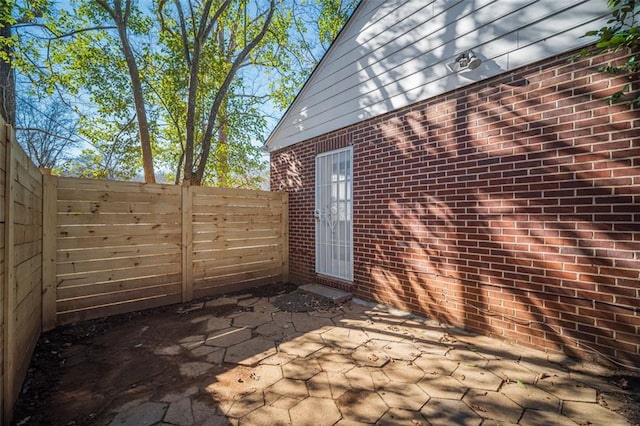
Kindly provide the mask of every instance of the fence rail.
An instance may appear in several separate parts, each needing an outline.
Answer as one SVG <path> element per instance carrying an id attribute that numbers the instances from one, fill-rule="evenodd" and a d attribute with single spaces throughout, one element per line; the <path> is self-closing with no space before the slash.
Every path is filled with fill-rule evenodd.
<path id="1" fill-rule="evenodd" d="M 0 277 L 3 287 L 0 297 L 0 403 L 3 423 L 10 424 L 14 404 L 27 371 L 33 350 L 41 333 L 62 324 L 161 306 L 288 279 L 288 197 L 287 193 L 92 180 L 51 176 L 35 167 L 17 143 L 12 129 L 0 121 Z"/>
<path id="2" fill-rule="evenodd" d="M 0 277 L 4 288 L 0 295 L 1 304 L 0 327 L 2 375 L 0 382 L 0 394 L 3 421 L 8 424 L 11 417 L 14 403 L 18 395 L 30 361 L 31 355 L 41 332 L 43 255 L 42 250 L 43 220 L 43 198 L 42 176 L 38 168 L 33 165 L 25 153 L 16 142 L 13 129 L 0 120 L 0 221 Z"/>
<path id="3" fill-rule="evenodd" d="M 46 177 L 53 181 L 46 189 L 57 194 L 45 194 L 46 199 L 56 199 L 56 209 L 44 214 L 56 216 L 47 223 L 56 223 L 56 250 L 55 257 L 56 319 L 49 318 L 48 324 L 61 324 L 165 305 L 282 280 L 286 263 L 285 251 L 287 194 L 260 191 L 105 181 L 60 177 Z"/>

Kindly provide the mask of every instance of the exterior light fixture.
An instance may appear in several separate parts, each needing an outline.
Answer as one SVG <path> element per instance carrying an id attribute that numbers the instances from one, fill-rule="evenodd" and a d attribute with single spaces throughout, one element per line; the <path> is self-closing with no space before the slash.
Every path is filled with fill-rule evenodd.
<path id="1" fill-rule="evenodd" d="M 477 68 L 482 64 L 482 60 L 476 56 L 474 52 L 470 50 L 460 53 L 453 62 L 447 64 L 447 67 L 453 72 L 459 72 L 467 70 L 473 70 Z"/>

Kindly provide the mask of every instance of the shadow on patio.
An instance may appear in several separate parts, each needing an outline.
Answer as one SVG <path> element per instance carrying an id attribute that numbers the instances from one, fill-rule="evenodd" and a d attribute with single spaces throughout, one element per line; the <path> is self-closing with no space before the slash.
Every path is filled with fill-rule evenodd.
<path id="1" fill-rule="evenodd" d="M 42 336 L 16 413 L 17 424 L 59 424 L 146 425 L 162 424 L 191 425 L 242 424 L 250 425 L 417 424 L 480 424 L 486 420 L 514 424 L 628 424 L 623 416 L 607 408 L 638 416 L 629 410 L 633 389 L 622 390 L 604 368 L 583 364 L 571 366 L 544 353 L 453 329 L 436 322 L 388 309 L 351 302 L 331 309 L 289 313 L 278 308 L 277 298 L 292 288 L 273 287 L 242 294 L 73 325 Z"/>

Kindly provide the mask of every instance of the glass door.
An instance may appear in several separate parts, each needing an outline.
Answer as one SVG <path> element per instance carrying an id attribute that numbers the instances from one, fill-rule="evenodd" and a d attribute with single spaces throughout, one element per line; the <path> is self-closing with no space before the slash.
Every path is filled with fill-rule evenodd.
<path id="1" fill-rule="evenodd" d="M 353 248 L 352 225 L 352 163 L 353 151 L 351 146 L 347 148 L 320 154 L 316 157 L 315 192 L 316 244 L 316 272 L 320 274 L 334 277 L 349 281 L 353 281 Z"/>

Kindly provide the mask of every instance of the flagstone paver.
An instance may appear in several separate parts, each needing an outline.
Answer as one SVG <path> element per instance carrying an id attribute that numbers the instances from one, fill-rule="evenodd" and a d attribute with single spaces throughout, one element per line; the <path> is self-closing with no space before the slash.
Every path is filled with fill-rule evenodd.
<path id="1" fill-rule="evenodd" d="M 506 382 L 520 382 L 528 384 L 534 384 L 537 374 L 528 368 L 521 365 L 516 361 L 510 360 L 490 360 L 483 368 L 504 380 Z"/>
<path id="2" fill-rule="evenodd" d="M 212 317 L 206 321 L 202 327 L 201 331 L 207 333 L 211 333 L 220 330 L 228 328 L 231 326 L 232 320 L 227 318 Z"/>
<path id="3" fill-rule="evenodd" d="M 254 328 L 261 324 L 267 323 L 271 321 L 271 314 L 264 312 L 245 312 L 232 319 L 234 327 L 245 327 Z"/>
<path id="4" fill-rule="evenodd" d="M 623 417 L 597 404 L 583 402 L 569 401 L 565 401 L 562 408 L 562 414 L 568 417 L 575 422 L 581 425 L 591 424 L 595 425 L 620 426 L 625 426 L 630 423 Z"/>
<path id="5" fill-rule="evenodd" d="M 191 406 L 192 402 L 190 398 L 185 398 L 181 400 L 170 404 L 164 417 L 164 421 L 170 423 L 181 426 L 188 426 L 193 424 L 195 420 L 194 419 Z"/>
<path id="6" fill-rule="evenodd" d="M 228 348 L 224 357 L 225 362 L 247 365 L 252 365 L 256 364 L 263 359 L 276 354 L 276 350 L 274 341 L 263 337 L 256 337 Z"/>
<path id="7" fill-rule="evenodd" d="M 265 406 L 257 409 L 240 419 L 239 424 L 241 426 L 285 426 L 291 424 L 288 410 L 269 406 Z"/>
<path id="8" fill-rule="evenodd" d="M 536 385 L 540 388 L 552 394 L 561 399 L 569 401 L 590 402 L 596 402 L 596 390 L 579 382 L 566 377 L 559 377 L 555 376 L 542 379 L 537 381 Z"/>
<path id="9" fill-rule="evenodd" d="M 221 347 L 229 347 L 250 339 L 252 336 L 252 332 L 250 328 L 246 327 L 232 327 L 220 330 L 208 335 L 204 343 L 207 345 Z"/>
<path id="10" fill-rule="evenodd" d="M 389 361 L 389 358 L 387 354 L 381 350 L 377 350 L 374 348 L 368 346 L 368 343 L 365 343 L 353 351 L 351 355 L 358 365 L 364 365 L 374 367 L 381 367 Z"/>
<path id="11" fill-rule="evenodd" d="M 214 366 L 210 363 L 202 362 L 189 362 L 183 364 L 179 366 L 180 374 L 187 377 L 193 378 L 201 375 L 205 373 Z"/>
<path id="12" fill-rule="evenodd" d="M 452 375 L 456 379 L 462 383 L 465 387 L 494 391 L 498 390 L 503 381 L 501 378 L 482 368 L 473 364 L 464 364 L 459 366 Z"/>
<path id="13" fill-rule="evenodd" d="M 337 402 L 338 406 L 344 417 L 353 420 L 366 423 L 375 423 L 389 408 L 382 399 L 378 393 L 360 390 L 349 390 L 338 398 Z"/>
<path id="14" fill-rule="evenodd" d="M 151 402 L 146 402 L 120 413 L 111 421 L 110 426 L 149 426 L 160 422 L 163 418 L 169 404 L 167 403 Z"/>
<path id="15" fill-rule="evenodd" d="M 395 361 L 387 363 L 381 370 L 392 381 L 407 383 L 418 383 L 425 375 L 424 371 L 414 364 L 406 361 Z"/>
<path id="16" fill-rule="evenodd" d="M 390 408 L 399 408 L 417 411 L 428 401 L 429 397 L 421 388 L 414 384 L 390 382 L 376 391 Z"/>
<path id="17" fill-rule="evenodd" d="M 507 423 L 517 423 L 523 412 L 523 408 L 518 405 L 499 392 L 487 391 L 479 389 L 472 389 L 462 398 L 464 402 L 481 417 Z"/>
<path id="18" fill-rule="evenodd" d="M 343 348 L 354 349 L 361 345 L 369 340 L 368 336 L 361 330 L 342 327 L 335 327 L 321 334 L 324 341 L 329 345 Z"/>
<path id="19" fill-rule="evenodd" d="M 278 395 L 296 399 L 302 399 L 306 398 L 309 394 L 304 380 L 285 379 L 287 378 L 280 380 L 265 390 L 265 393 L 272 393 Z"/>
<path id="20" fill-rule="evenodd" d="M 323 398 L 332 398 L 331 385 L 329 381 L 328 375 L 326 372 L 322 371 L 309 379 L 307 382 L 307 386 L 308 390 L 310 396 L 314 397 Z"/>
<path id="21" fill-rule="evenodd" d="M 413 344 L 401 342 L 391 342 L 382 347 L 382 350 L 387 354 L 390 359 L 399 360 L 412 361 L 416 359 L 421 353 Z"/>
<path id="22" fill-rule="evenodd" d="M 369 367 L 356 367 L 345 373 L 345 376 L 349 382 L 349 383 L 352 388 L 369 390 L 371 391 L 375 391 L 376 387 Z"/>
<path id="23" fill-rule="evenodd" d="M 427 426 L 428 424 L 424 418 L 420 413 L 415 411 L 396 408 L 390 408 L 376 423 L 377 426 L 398 426 L 402 425 L 419 426 Z"/>
<path id="24" fill-rule="evenodd" d="M 430 354 L 422 354 L 412 362 L 424 371 L 426 375 L 449 375 L 455 371 L 459 367 L 460 363 L 444 358 L 446 357 Z"/>
<path id="25" fill-rule="evenodd" d="M 283 372 L 285 378 L 306 380 L 314 376 L 322 370 L 322 368 L 317 360 L 299 358 L 291 361 L 292 362 L 287 363 L 282 366 Z"/>
<path id="26" fill-rule="evenodd" d="M 476 426 L 482 424 L 483 418 L 477 414 L 462 401 L 446 399 L 431 398 L 420 411 L 426 420 L 433 426 L 449 426 L 453 425 Z"/>
<path id="27" fill-rule="evenodd" d="M 567 417 L 557 412 L 531 409 L 526 409 L 518 424 L 524 426 L 539 426 L 543 425 L 564 426 L 576 426 L 577 424 Z"/>
<path id="28" fill-rule="evenodd" d="M 233 418 L 240 418 L 248 414 L 256 409 L 265 405 L 264 396 L 263 392 L 252 392 L 232 402 L 229 408 L 225 410 L 225 414 Z"/>
<path id="29" fill-rule="evenodd" d="M 164 360 L 182 356 L 176 364 L 179 373 L 194 382 L 174 392 L 163 391 L 150 401 L 136 400 L 111 412 L 113 416 L 100 424 L 121 425 L 280 425 L 355 426 L 367 424 L 390 425 L 497 425 L 501 424 L 544 425 L 606 424 L 612 426 L 629 424 L 625 418 L 610 409 L 622 407 L 622 403 L 610 395 L 619 390 L 607 380 L 594 377 L 589 372 L 599 370 L 567 363 L 538 351 L 514 347 L 506 343 L 378 306 L 363 307 L 352 302 L 330 311 L 303 313 L 280 312 L 271 305 L 272 299 L 239 297 L 243 309 L 232 309 L 238 300 L 226 298 L 208 302 L 189 320 L 193 327 L 183 338 L 159 342 L 149 350 Z M 220 309 L 220 315 L 208 314 L 205 309 Z M 606 389 L 607 394 L 598 394 L 598 389 Z"/>
<path id="30" fill-rule="evenodd" d="M 323 398 L 309 397 L 289 410 L 291 418 L 292 425 L 321 425 L 323 424 L 332 425 L 341 419 L 341 414 L 333 399 Z"/>
<path id="31" fill-rule="evenodd" d="M 460 382 L 451 376 L 437 375 L 427 375 L 416 384 L 428 395 L 435 398 L 451 399 L 460 400 L 466 392 L 468 388 L 460 383 Z"/>
<path id="32" fill-rule="evenodd" d="M 557 411 L 560 406 L 560 401 L 557 397 L 534 386 L 521 383 L 509 383 L 502 386 L 500 392 L 522 407 L 526 407 L 530 409 L 553 411 Z"/>
<path id="33" fill-rule="evenodd" d="M 282 343 L 279 345 L 278 349 L 283 352 L 300 357 L 305 357 L 314 352 L 315 352 L 324 347 L 324 344 L 319 334 L 306 334 Z"/>

